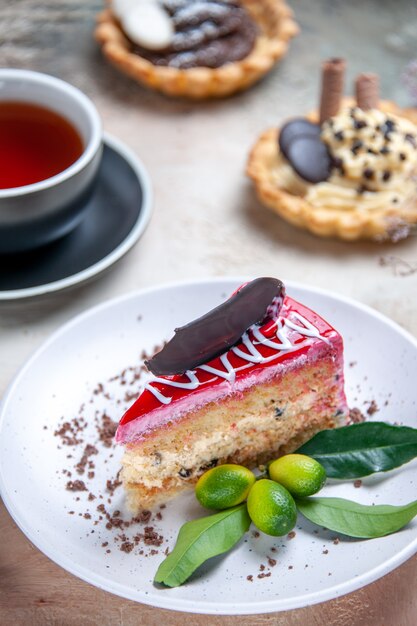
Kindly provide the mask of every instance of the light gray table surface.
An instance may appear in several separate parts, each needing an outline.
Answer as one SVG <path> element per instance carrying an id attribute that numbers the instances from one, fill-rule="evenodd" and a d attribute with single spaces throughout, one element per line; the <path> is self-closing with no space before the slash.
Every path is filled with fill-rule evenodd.
<path id="1" fill-rule="evenodd" d="M 247 153 L 260 131 L 317 106 L 320 60 L 333 55 L 347 58 L 349 90 L 358 71 L 379 71 L 383 97 L 411 107 L 413 103 L 403 84 L 402 74 L 407 63 L 417 56 L 417 4 L 411 0 L 368 0 L 349 2 L 295 0 L 291 2 L 302 32 L 291 44 L 288 56 L 262 82 L 249 91 L 223 101 L 195 103 L 168 99 L 146 90 L 108 65 L 92 38 L 95 14 L 101 9 L 100 1 L 58 0 L 41 3 L 35 0 L 3 1 L 0 5 L 0 65 L 38 70 L 61 77 L 85 91 L 95 103 L 103 119 L 104 129 L 125 142 L 141 159 L 151 175 L 155 194 L 153 218 L 143 238 L 111 271 L 82 287 L 36 299 L 0 304 L 0 396 L 26 358 L 61 324 L 93 305 L 140 288 L 184 279 L 234 275 L 269 275 L 326 288 L 354 298 L 377 309 L 417 336 L 417 270 L 417 239 L 415 235 L 398 244 L 349 243 L 320 239 L 290 226 L 260 206 L 244 173 Z M 363 591 L 329 605 L 333 609 L 308 609 L 279 616 L 258 618 L 240 623 L 321 624 L 320 616 L 327 615 L 327 624 L 359 624 L 411 626 L 416 623 L 417 603 L 414 592 L 417 570 L 415 558 L 399 570 Z M 52 622 L 42 621 L 35 609 L 23 614 L 24 589 L 7 596 L 1 565 L 9 558 L 0 546 L 0 605 L 8 619 L 25 614 L 25 623 L 74 623 L 66 612 L 45 614 Z M 82 594 L 85 622 L 90 624 L 86 589 L 93 589 L 68 575 L 31 549 L 3 511 L 3 526 L 11 541 L 21 541 L 21 554 L 31 553 L 33 571 L 50 568 L 71 583 L 69 592 Z M 122 601 L 95 590 L 95 601 L 118 615 L 118 606 L 132 607 L 132 622 L 122 617 L 101 623 L 157 623 L 159 614 L 170 623 L 167 612 L 144 608 L 145 622 L 134 613 L 134 604 Z M 213 618 L 211 624 L 236 623 L 230 618 Z M 396 599 L 387 600 L 392 591 Z"/>

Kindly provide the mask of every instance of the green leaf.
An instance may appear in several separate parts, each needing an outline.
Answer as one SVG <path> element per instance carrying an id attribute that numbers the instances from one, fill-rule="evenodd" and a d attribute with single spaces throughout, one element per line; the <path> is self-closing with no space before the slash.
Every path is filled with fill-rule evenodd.
<path id="1" fill-rule="evenodd" d="M 369 475 L 375 472 L 387 471 L 397 467 L 411 460 L 417 456 L 417 429 L 401 426 L 395 426 L 380 422 L 366 422 L 344 427 L 322 431 L 296 451 L 312 457 L 322 464 L 326 471 L 328 477 L 342 479 L 357 478 Z"/>
<path id="2" fill-rule="evenodd" d="M 381 505 L 370 506 L 339 498 L 312 497 L 297 500 L 297 506 L 300 512 L 309 520 L 333 531 L 357 538 L 373 538 L 385 536 L 401 529 L 417 515 L 417 500 L 403 506 Z"/>
<path id="3" fill-rule="evenodd" d="M 162 583 L 170 587 L 178 586 L 185 582 L 194 571 L 204 562 L 208 559 L 228 551 L 237 543 L 249 528 L 251 521 L 247 512 L 246 503 L 242 504 L 207 517 L 203 517 L 186 523 L 181 527 L 174 549 L 160 565 L 155 577 L 155 582 Z"/>

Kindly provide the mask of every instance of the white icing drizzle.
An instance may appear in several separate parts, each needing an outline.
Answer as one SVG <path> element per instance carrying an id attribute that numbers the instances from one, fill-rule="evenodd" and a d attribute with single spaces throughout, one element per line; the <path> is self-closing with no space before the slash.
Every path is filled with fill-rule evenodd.
<path id="1" fill-rule="evenodd" d="M 156 377 L 152 379 L 151 383 L 160 383 L 174 387 L 191 390 L 195 389 L 199 386 L 200 382 L 196 376 L 195 371 L 188 370 L 183 374 L 189 378 L 189 382 L 187 383 L 174 381 L 169 379 Z M 150 390 L 155 396 L 159 400 L 164 404 L 168 404 L 172 401 L 172 397 L 166 397 L 149 383 L 145 384 L 145 388 Z"/>
<path id="2" fill-rule="evenodd" d="M 303 325 L 303 327 L 298 326 L 286 318 L 285 323 L 288 327 L 303 335 L 320 339 L 329 344 L 329 340 L 321 336 L 317 328 L 310 322 L 298 313 L 293 311 L 293 316 L 300 321 Z"/>
<path id="3" fill-rule="evenodd" d="M 277 322 L 277 329 L 276 336 L 278 340 L 279 338 L 279 343 L 271 340 L 264 336 L 260 331 L 259 327 L 255 326 L 251 329 L 257 344 L 261 344 L 276 350 L 283 351 L 288 351 L 293 347 L 288 337 L 286 337 L 284 331 L 287 320 L 286 317 L 284 320 L 280 319 Z"/>
<path id="4" fill-rule="evenodd" d="M 254 343 L 251 341 L 247 332 L 242 335 L 242 342 L 248 350 L 249 354 L 243 351 L 236 346 L 230 349 L 238 356 L 243 359 L 253 363 L 258 363 L 262 362 L 263 358 L 262 354 L 255 348 Z M 253 330 L 253 327 L 250 328 Z"/>
<path id="5" fill-rule="evenodd" d="M 328 339 L 322 336 L 319 331 L 312 323 L 295 311 L 291 311 L 292 315 L 301 325 L 294 322 L 287 318 L 280 317 L 275 321 L 276 329 L 275 337 L 278 341 L 266 338 L 261 332 L 259 326 L 255 325 L 251 326 L 249 330 L 253 336 L 252 340 L 247 331 L 243 334 L 241 340 L 248 352 L 244 351 L 236 345 L 219 357 L 225 369 L 223 370 L 205 364 L 198 366 L 193 370 L 187 370 L 183 375 L 189 378 L 189 382 L 180 382 L 165 378 L 154 377 L 144 387 L 149 391 L 163 404 L 167 405 L 172 401 L 172 397 L 165 395 L 153 385 L 158 382 L 164 385 L 182 389 L 193 390 L 197 389 L 201 384 L 196 374 L 196 370 L 202 370 L 224 379 L 232 385 L 235 381 L 236 373 L 249 367 L 254 363 L 266 363 L 278 359 L 281 353 L 295 351 L 309 344 L 308 339 L 315 338 L 330 344 Z M 233 367 L 228 357 L 231 351 L 247 363 L 239 367 Z M 287 333 L 294 331 L 307 339 L 296 344 L 292 343 Z M 277 352 L 265 358 L 255 345 L 262 345 L 272 349 Z"/>
<path id="6" fill-rule="evenodd" d="M 227 353 L 225 353 L 220 356 L 220 359 L 225 368 L 225 371 L 223 371 L 208 365 L 200 365 L 199 369 L 203 370 L 225 379 L 231 384 L 233 384 L 235 380 L 236 376 L 235 370 L 230 363 L 227 357 Z"/>

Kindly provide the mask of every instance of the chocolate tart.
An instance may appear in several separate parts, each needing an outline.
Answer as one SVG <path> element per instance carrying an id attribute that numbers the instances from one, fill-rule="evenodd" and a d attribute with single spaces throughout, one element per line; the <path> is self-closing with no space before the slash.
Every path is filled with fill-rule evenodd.
<path id="1" fill-rule="evenodd" d="M 348 211 L 315 206 L 306 200 L 301 190 L 299 194 L 291 193 L 284 188 L 284 182 L 280 179 L 279 164 L 282 153 L 278 147 L 280 132 L 278 128 L 270 128 L 261 134 L 250 152 L 246 172 L 253 182 L 259 199 L 264 205 L 295 226 L 307 230 L 320 237 L 333 237 L 348 241 L 360 240 L 397 241 L 409 235 L 411 228 L 417 224 L 417 193 L 414 201 L 394 206 L 388 204 L 372 211 L 365 211 L 359 206 L 354 206 Z M 378 109 L 383 112 L 401 117 L 416 124 L 417 114 L 416 109 L 402 109 L 393 102 L 384 100 L 379 102 Z M 314 123 L 319 122 L 319 114 L 316 110 L 308 115 L 307 119 Z M 343 98 L 342 106 L 354 106 L 355 102 L 352 98 Z"/>
<path id="2" fill-rule="evenodd" d="M 101 46 L 104 55 L 115 66 L 142 84 L 150 88 L 168 95 L 198 99 L 224 97 L 249 87 L 267 73 L 279 59 L 285 55 L 290 39 L 298 33 L 298 27 L 293 18 L 293 13 L 283 0 L 241 0 L 240 5 L 245 8 L 257 27 L 256 39 L 252 48 L 248 55 L 239 60 L 225 63 L 219 67 L 194 67 L 185 69 L 174 67 L 156 65 L 140 55 L 122 29 L 110 6 L 98 15 L 95 37 Z"/>

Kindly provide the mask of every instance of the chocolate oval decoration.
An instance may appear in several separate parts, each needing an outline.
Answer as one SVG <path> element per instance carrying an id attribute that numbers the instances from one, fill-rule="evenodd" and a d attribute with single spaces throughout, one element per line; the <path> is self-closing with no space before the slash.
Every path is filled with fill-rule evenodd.
<path id="1" fill-rule="evenodd" d="M 319 125 L 311 122 L 305 118 L 299 117 L 290 120 L 283 125 L 280 131 L 278 139 L 279 147 L 284 156 L 288 158 L 288 151 L 291 143 L 296 139 L 302 136 L 309 136 L 319 138 L 321 130 Z"/>
<path id="2" fill-rule="evenodd" d="M 279 279 L 264 277 L 253 280 L 242 287 L 225 302 L 201 317 L 180 328 L 175 329 L 175 336 L 165 345 L 162 350 L 145 363 L 148 368 L 154 375 L 163 376 L 179 374 L 205 363 L 222 354 L 238 342 L 245 331 L 253 324 L 260 323 L 267 317 L 276 317 L 281 308 L 285 294 L 285 287 Z"/>
<path id="3" fill-rule="evenodd" d="M 318 183 L 327 180 L 330 174 L 332 166 L 332 162 L 327 147 L 320 139 L 309 136 L 301 136 L 290 143 L 288 151 L 288 160 L 297 174 L 305 180 L 312 183 Z"/>

